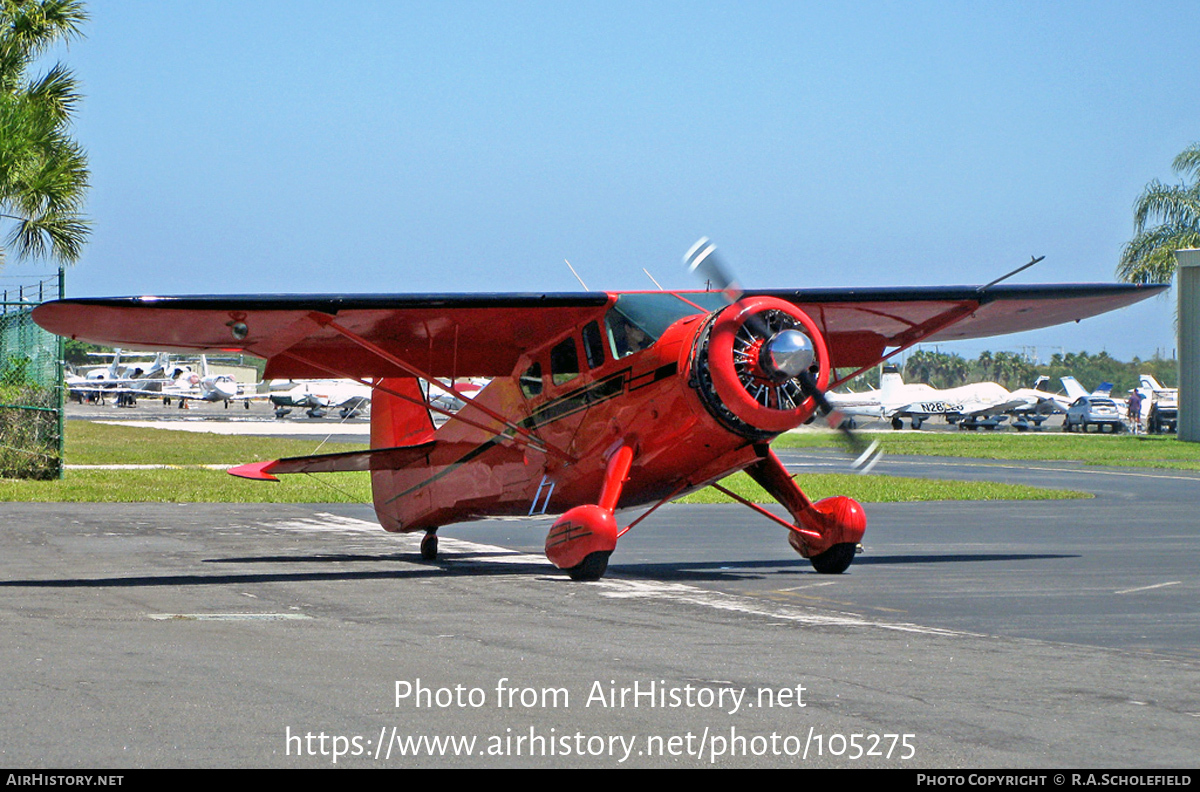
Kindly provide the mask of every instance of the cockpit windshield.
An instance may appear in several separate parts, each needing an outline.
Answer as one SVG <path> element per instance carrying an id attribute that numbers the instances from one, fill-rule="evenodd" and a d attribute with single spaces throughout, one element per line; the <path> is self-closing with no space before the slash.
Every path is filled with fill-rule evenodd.
<path id="1" fill-rule="evenodd" d="M 618 359 L 649 347 L 675 322 L 684 317 L 700 313 L 696 306 L 671 293 L 633 293 L 620 295 L 616 302 L 606 315 L 605 324 L 613 359 Z M 709 310 L 715 310 L 724 304 L 719 292 L 698 294 L 688 294 L 687 299 Z"/>

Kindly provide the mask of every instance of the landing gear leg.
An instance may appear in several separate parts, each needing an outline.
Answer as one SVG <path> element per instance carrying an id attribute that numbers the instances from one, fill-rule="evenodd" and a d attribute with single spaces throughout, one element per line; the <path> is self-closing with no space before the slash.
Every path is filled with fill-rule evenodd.
<path id="1" fill-rule="evenodd" d="M 555 566 L 568 572 L 572 580 L 591 581 L 600 579 L 606 571 L 610 555 L 615 548 L 619 532 L 614 513 L 630 469 L 633 456 L 632 447 L 622 446 L 609 457 L 598 504 L 575 506 L 556 520 L 547 535 L 545 547 L 546 555 Z"/>
<path id="2" fill-rule="evenodd" d="M 420 543 L 420 554 L 422 559 L 428 561 L 436 560 L 438 555 L 438 539 L 435 528 L 426 532 Z"/>
<path id="3" fill-rule="evenodd" d="M 851 498 L 840 496 L 826 498 L 814 504 L 803 492 L 775 454 L 768 448 L 764 457 L 746 469 L 747 473 L 790 512 L 796 524 L 789 525 L 788 543 L 799 553 L 810 561 L 817 572 L 823 574 L 841 574 L 852 564 L 866 527 L 866 516 L 861 506 Z"/>

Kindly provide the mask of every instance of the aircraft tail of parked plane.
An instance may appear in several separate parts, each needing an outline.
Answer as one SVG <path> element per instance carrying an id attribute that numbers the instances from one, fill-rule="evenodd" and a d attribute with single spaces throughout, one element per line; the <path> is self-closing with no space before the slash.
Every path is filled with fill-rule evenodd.
<path id="1" fill-rule="evenodd" d="M 1061 380 L 1068 398 L 1073 401 L 1089 395 L 1089 392 L 1072 376 L 1062 376 Z"/>

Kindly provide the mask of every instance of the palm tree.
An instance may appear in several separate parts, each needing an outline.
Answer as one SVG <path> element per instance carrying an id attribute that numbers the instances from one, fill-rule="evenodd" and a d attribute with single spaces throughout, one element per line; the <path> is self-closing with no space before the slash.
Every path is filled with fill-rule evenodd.
<path id="1" fill-rule="evenodd" d="M 1175 158 L 1172 170 L 1191 182 L 1178 185 L 1165 185 L 1156 180 L 1150 183 L 1135 204 L 1135 236 L 1124 248 L 1117 270 L 1118 277 L 1123 281 L 1135 283 L 1168 283 L 1174 274 L 1176 263 L 1173 252 L 1180 249 L 1200 247 L 1200 143 L 1194 143 Z"/>
<path id="2" fill-rule="evenodd" d="M 55 44 L 78 37 L 87 15 L 80 0 L 0 0 L 0 218 L 12 222 L 13 228 L 5 244 L 20 257 L 52 257 L 68 264 L 77 260 L 89 233 L 89 223 L 81 213 L 89 177 L 85 151 L 69 136 L 70 119 L 80 97 L 73 74 L 59 63 L 38 78 L 29 76 L 35 61 Z"/>

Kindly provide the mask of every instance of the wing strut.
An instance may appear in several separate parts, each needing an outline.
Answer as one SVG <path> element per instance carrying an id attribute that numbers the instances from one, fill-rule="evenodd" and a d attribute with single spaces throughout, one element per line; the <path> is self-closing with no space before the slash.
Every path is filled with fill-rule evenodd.
<path id="1" fill-rule="evenodd" d="M 956 323 L 975 311 L 980 307 L 980 303 L 976 301 L 967 301 L 920 325 L 915 326 L 906 332 L 907 340 L 890 352 L 873 362 L 854 371 L 848 375 L 843 376 L 828 385 L 827 391 L 845 383 L 936 333 Z"/>
<path id="2" fill-rule="evenodd" d="M 448 383 L 443 382 L 341 326 L 330 316 L 313 312 L 309 318 L 318 323 L 333 330 L 365 350 L 415 377 L 424 379 L 482 412 L 522 439 L 525 444 L 571 463 L 578 462 L 576 458 L 541 439 Z M 340 377 L 353 380 L 411 403 L 421 404 L 432 411 L 461 421 L 482 431 L 494 432 L 496 428 L 486 426 L 463 416 L 435 406 L 427 401 L 420 401 L 381 385 L 316 362 L 292 352 L 284 352 L 280 354 Z"/>
<path id="3" fill-rule="evenodd" d="M 811 537 L 820 538 L 821 533 L 809 530 L 782 519 L 767 510 L 718 483 L 713 483 L 709 485 L 723 494 L 791 530 L 803 535 L 807 535 Z M 809 507 L 813 506 L 810 501 Z"/>

